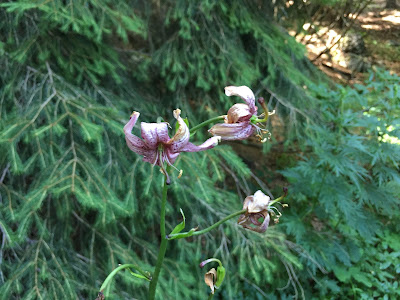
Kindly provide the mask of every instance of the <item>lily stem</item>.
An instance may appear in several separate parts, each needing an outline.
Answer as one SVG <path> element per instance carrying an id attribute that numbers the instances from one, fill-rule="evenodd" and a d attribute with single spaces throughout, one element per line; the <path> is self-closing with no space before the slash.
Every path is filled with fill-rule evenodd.
<path id="1" fill-rule="evenodd" d="M 170 239 L 179 239 L 188 237 L 193 236 L 200 235 L 208 232 L 212 230 L 228 220 L 233 218 L 241 214 L 243 214 L 248 210 L 240 210 L 242 211 L 238 211 L 229 215 L 223 219 L 212 225 L 211 226 L 199 231 L 191 232 L 187 232 L 175 234 L 168 235 L 167 238 Z"/>
<path id="2" fill-rule="evenodd" d="M 120 271 L 124 269 L 131 268 L 137 270 L 143 277 L 145 279 L 150 281 L 151 279 L 151 277 L 145 272 L 140 269 L 137 265 L 133 264 L 123 264 L 114 269 L 107 277 L 100 288 L 101 293 L 108 285 L 116 274 Z"/>
<path id="3" fill-rule="evenodd" d="M 193 136 L 196 132 L 196 131 L 202 127 L 203 127 L 211 123 L 214 123 L 221 120 L 224 120 L 225 116 L 217 116 L 219 117 L 212 118 L 197 125 L 191 128 L 190 129 L 190 135 Z"/>
<path id="4" fill-rule="evenodd" d="M 156 288 L 160 271 L 161 271 L 162 264 L 165 256 L 167 245 L 168 240 L 166 239 L 165 228 L 165 220 L 166 208 L 167 192 L 168 188 L 167 179 L 165 179 L 163 188 L 162 197 L 161 209 L 160 216 L 161 214 L 160 222 L 161 242 L 160 246 L 156 265 L 152 280 L 151 281 L 149 287 L 148 300 L 154 300 L 155 298 Z"/>
<path id="5" fill-rule="evenodd" d="M 214 299 L 213 298 L 214 294 L 212 293 L 211 292 L 208 298 L 208 300 Z"/>

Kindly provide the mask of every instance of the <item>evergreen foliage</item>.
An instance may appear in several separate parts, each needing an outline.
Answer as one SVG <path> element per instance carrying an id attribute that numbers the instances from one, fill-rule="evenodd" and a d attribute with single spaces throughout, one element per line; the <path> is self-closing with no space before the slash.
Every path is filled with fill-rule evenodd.
<path id="1" fill-rule="evenodd" d="M 399 190 L 398 160 L 399 78 L 384 72 L 373 73 L 367 83 L 354 88 L 334 87 L 319 82 L 318 75 L 303 56 L 303 49 L 275 22 L 285 11 L 285 1 L 250 2 L 244 1 L 111 1 L 7 1 L 0 5 L 0 62 L 3 67 L 0 80 L 0 228 L 2 235 L 0 254 L 0 299 L 94 299 L 106 275 L 121 263 L 134 263 L 151 272 L 157 256 L 159 209 L 163 176 L 126 147 L 122 129 L 132 109 L 141 112 L 140 121 L 155 122 L 158 116 L 171 122 L 171 110 L 179 106 L 191 125 L 225 112 L 236 100 L 223 96 L 222 89 L 226 84 L 249 85 L 261 96 L 271 95 L 270 107 L 276 107 L 287 146 L 305 154 L 280 173 L 291 182 L 291 204 L 279 226 L 270 228 L 265 236 L 245 231 L 232 221 L 210 234 L 170 243 L 158 289 L 158 299 L 203 299 L 206 291 L 198 263 L 211 255 L 220 257 L 227 269 L 225 285 L 217 295 L 224 299 L 284 299 L 294 295 L 307 298 L 329 298 L 398 296 L 396 276 L 399 272 L 398 203 Z M 167 210 L 167 232 L 181 221 L 180 208 L 185 212 L 187 226 L 204 228 L 241 207 L 244 196 L 253 193 L 263 183 L 229 146 L 224 145 L 207 152 L 181 155 L 176 163 L 185 175 L 171 186 Z M 118 275 L 111 286 L 109 299 L 144 299 L 148 284 L 125 272 Z M 207 135 L 199 131 L 194 137 L 200 141 Z M 264 167 L 265 177 L 273 171 Z"/>

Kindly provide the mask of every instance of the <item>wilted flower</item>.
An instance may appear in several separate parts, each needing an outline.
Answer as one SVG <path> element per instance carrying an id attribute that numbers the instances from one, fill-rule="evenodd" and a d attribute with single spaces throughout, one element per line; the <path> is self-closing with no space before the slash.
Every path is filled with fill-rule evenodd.
<path id="1" fill-rule="evenodd" d="M 211 291 L 213 295 L 216 288 L 217 290 L 221 285 L 225 277 L 226 270 L 225 269 L 222 265 L 221 261 L 218 259 L 214 258 L 210 258 L 200 263 L 199 267 L 203 268 L 207 263 L 212 262 L 218 262 L 219 266 L 218 265 L 217 270 L 214 268 L 210 269 L 205 275 L 204 279 L 206 284 L 210 287 Z"/>
<path id="2" fill-rule="evenodd" d="M 214 287 L 216 280 L 217 276 L 217 272 L 216 272 L 215 268 L 211 268 L 205 275 L 205 278 L 204 278 L 206 285 L 208 285 L 210 287 L 212 295 L 213 293 L 214 295 L 214 291 L 215 285 Z"/>
<path id="3" fill-rule="evenodd" d="M 180 126 L 173 137 L 169 139 L 168 130 L 168 123 L 164 122 L 158 123 L 149 123 L 141 122 L 141 135 L 142 139 L 132 134 L 132 130 L 140 114 L 139 112 L 133 112 L 128 123 L 124 127 L 125 138 L 128 146 L 133 152 L 143 156 L 143 160 L 152 164 L 160 166 L 167 179 L 167 184 L 169 184 L 170 180 L 166 170 L 166 164 L 172 166 L 181 152 L 196 152 L 206 150 L 215 147 L 220 139 L 220 137 L 215 136 L 207 140 L 201 145 L 197 146 L 189 142 L 190 133 L 188 127 L 182 118 L 180 117 L 181 111 L 180 109 L 177 109 L 172 112 L 179 125 Z"/>
<path id="4" fill-rule="evenodd" d="M 266 231 L 269 225 L 270 217 L 268 212 L 268 208 L 270 200 L 270 197 L 266 195 L 260 190 L 253 195 L 246 197 L 244 201 L 243 209 L 248 211 L 244 214 L 239 217 L 238 224 L 248 229 L 261 233 Z M 259 221 L 260 218 L 264 218 L 262 222 Z M 253 227 L 250 225 L 256 225 Z"/>
<path id="5" fill-rule="evenodd" d="M 228 111 L 227 115 L 225 116 L 224 123 L 214 125 L 209 131 L 212 134 L 216 136 L 221 136 L 221 140 L 241 140 L 246 139 L 252 135 L 257 130 L 257 136 L 264 142 L 266 139 L 261 138 L 263 133 L 269 133 L 266 129 L 260 127 L 259 122 L 266 122 L 269 114 L 263 98 L 259 98 L 259 103 L 263 106 L 265 117 L 262 119 L 258 119 L 257 114 L 257 108 L 255 104 L 255 96 L 251 89 L 246 86 L 227 86 L 224 93 L 228 96 L 239 96 L 247 103 L 238 103 L 233 105 Z"/>
<path id="6" fill-rule="evenodd" d="M 243 204 L 243 210 L 246 210 L 245 214 L 241 215 L 238 220 L 238 224 L 242 226 L 247 229 L 261 233 L 265 232 L 268 227 L 270 219 L 270 214 L 277 217 L 273 220 L 277 223 L 281 214 L 276 208 L 271 205 L 278 202 L 287 196 L 288 190 L 286 187 L 284 187 L 282 196 L 272 201 L 269 196 L 265 195 L 262 191 L 258 191 L 253 195 L 246 197 Z M 287 207 L 287 204 L 282 204 L 282 207 Z M 262 219 L 262 221 L 258 220 Z"/>

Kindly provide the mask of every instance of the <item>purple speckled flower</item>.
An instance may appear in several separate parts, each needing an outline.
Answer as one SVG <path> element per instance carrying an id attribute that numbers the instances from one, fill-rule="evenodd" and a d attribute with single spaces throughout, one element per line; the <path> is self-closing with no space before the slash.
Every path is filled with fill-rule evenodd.
<path id="1" fill-rule="evenodd" d="M 154 165 L 158 165 L 167 178 L 167 184 L 171 183 L 169 177 L 166 171 L 166 167 L 165 163 L 172 166 L 181 152 L 196 152 L 206 150 L 215 147 L 220 139 L 220 137 L 215 136 L 207 140 L 201 145 L 197 146 L 189 142 L 190 133 L 189 129 L 183 119 L 180 117 L 181 111 L 180 109 L 175 109 L 173 114 L 179 124 L 179 128 L 174 136 L 171 139 L 168 134 L 168 125 L 166 122 L 156 123 L 149 123 L 141 122 L 141 135 L 142 139 L 132 134 L 132 129 L 135 125 L 140 114 L 139 112 L 133 112 L 129 121 L 124 128 L 125 137 L 128 147 L 134 152 L 143 156 L 143 161 L 148 162 Z"/>
<path id="2" fill-rule="evenodd" d="M 257 110 L 254 93 L 246 86 L 227 86 L 224 93 L 228 96 L 240 96 L 246 103 L 239 103 L 235 104 L 229 109 L 224 121 L 224 123 L 214 125 L 209 131 L 212 134 L 216 136 L 221 136 L 221 140 L 241 140 L 246 139 L 254 133 L 255 128 L 250 119 L 254 116 L 256 117 Z"/>
<path id="3" fill-rule="evenodd" d="M 234 104 L 228 111 L 227 115 L 225 116 L 224 123 L 216 124 L 208 131 L 215 136 L 220 136 L 222 140 L 243 140 L 249 138 L 256 131 L 260 141 L 264 142 L 268 139 L 262 137 L 264 133 L 270 133 L 266 129 L 261 127 L 260 123 L 267 122 L 268 116 L 272 114 L 268 112 L 268 109 L 263 98 L 259 98 L 258 101 L 262 106 L 264 110 L 264 119 L 258 119 L 257 114 L 257 107 L 255 104 L 255 96 L 251 89 L 246 86 L 227 86 L 224 93 L 228 96 L 238 96 L 247 103 L 240 103 Z"/>

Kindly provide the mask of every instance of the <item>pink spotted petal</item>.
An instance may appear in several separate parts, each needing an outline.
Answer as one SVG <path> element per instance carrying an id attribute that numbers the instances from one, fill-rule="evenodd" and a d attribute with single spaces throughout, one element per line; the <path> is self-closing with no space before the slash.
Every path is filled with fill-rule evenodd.
<path id="1" fill-rule="evenodd" d="M 126 125 L 124 126 L 124 130 L 126 142 L 129 148 L 134 152 L 139 154 L 140 155 L 145 155 L 149 150 L 148 146 L 139 138 L 136 136 L 132 134 L 132 130 L 136 123 L 138 118 L 140 115 L 140 113 L 134 111 L 130 119 Z"/>
<path id="2" fill-rule="evenodd" d="M 210 149 L 218 145 L 219 140 L 220 142 L 220 138 L 219 136 L 215 136 L 211 138 L 210 138 L 207 140 L 202 144 L 198 146 L 193 144 L 189 142 L 181 149 L 179 150 L 182 152 L 196 152 Z"/>
<path id="3" fill-rule="evenodd" d="M 167 148 L 165 152 L 165 155 L 168 160 L 167 162 L 170 164 L 174 164 L 180 153 L 181 152 L 171 152 L 171 150 Z"/>
<path id="4" fill-rule="evenodd" d="M 222 140 L 241 140 L 246 139 L 251 136 L 254 132 L 255 128 L 252 126 L 250 122 L 241 122 L 239 123 L 230 124 L 224 123 L 220 123 L 213 126 L 209 131 L 212 135 L 216 136 L 220 136 Z"/>
<path id="5" fill-rule="evenodd" d="M 151 164 L 156 165 L 160 165 L 160 162 L 157 156 L 158 152 L 157 149 L 153 149 L 155 150 L 149 150 L 144 154 L 143 155 L 143 161 L 145 162 L 149 162 Z"/>
<path id="6" fill-rule="evenodd" d="M 182 110 L 178 109 L 177 109 L 173 111 L 174 118 L 175 117 L 176 118 L 179 125 L 178 129 L 176 133 L 167 143 L 169 148 L 170 148 L 171 152 L 178 152 L 187 145 L 188 142 L 190 137 L 190 132 L 188 127 L 180 115 Z"/>
<path id="7" fill-rule="evenodd" d="M 167 123 L 163 122 L 164 123 L 148 123 L 142 122 L 141 125 L 141 133 L 142 137 L 149 148 L 154 149 L 158 147 L 156 146 L 160 143 L 165 143 L 169 140 L 168 131 L 168 127 Z"/>
<path id="8" fill-rule="evenodd" d="M 255 104 L 255 98 L 254 94 L 251 89 L 246 86 L 228 86 L 226 87 L 225 88 L 225 94 L 228 96 L 238 96 L 242 98 L 247 104 L 249 107 L 251 114 L 253 115 L 257 112 L 257 108 Z"/>

